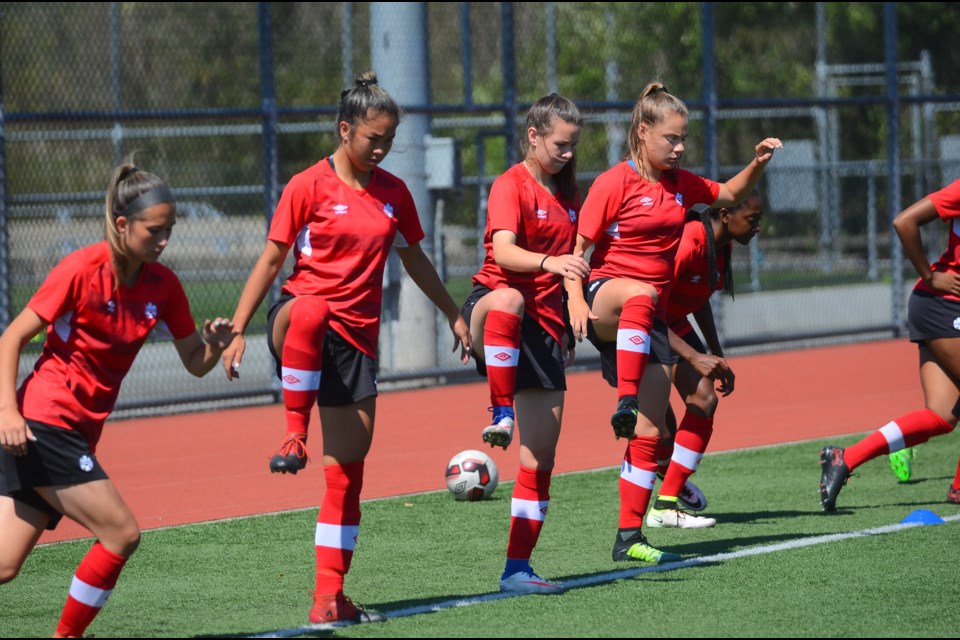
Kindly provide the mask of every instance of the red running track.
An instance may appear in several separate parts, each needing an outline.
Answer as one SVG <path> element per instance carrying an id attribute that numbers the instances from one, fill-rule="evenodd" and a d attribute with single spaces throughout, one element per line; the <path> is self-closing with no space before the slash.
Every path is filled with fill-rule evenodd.
<path id="1" fill-rule="evenodd" d="M 285 432 L 281 404 L 107 423 L 97 455 L 137 517 L 142 529 L 319 506 L 324 488 L 322 465 L 313 463 L 295 476 L 271 474 L 266 463 Z M 922 406 L 917 348 L 905 339 L 730 358 L 736 377 L 736 392 L 720 401 L 710 452 L 814 439 L 873 430 L 904 413 Z M 376 433 L 366 466 L 363 500 L 444 488 L 444 466 L 456 451 L 474 448 L 490 452 L 498 466 L 501 481 L 513 481 L 519 465 L 517 451 L 483 448 L 479 432 L 487 424 L 489 399 L 486 382 L 479 378 L 477 383 L 380 394 L 378 400 Z M 557 473 L 620 466 L 625 444 L 614 439 L 608 420 L 616 404 L 616 392 L 603 381 L 598 370 L 569 375 L 564 420 L 556 461 Z M 90 532 L 65 519 L 55 532 L 45 532 L 40 543 L 87 537 Z M 311 448 L 320 454 L 320 430 L 315 427 Z"/>

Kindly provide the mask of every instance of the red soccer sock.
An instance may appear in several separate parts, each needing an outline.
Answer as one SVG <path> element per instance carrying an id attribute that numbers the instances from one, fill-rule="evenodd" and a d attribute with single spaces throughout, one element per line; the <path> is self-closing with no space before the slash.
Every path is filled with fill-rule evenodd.
<path id="1" fill-rule="evenodd" d="M 507 560 L 529 560 L 533 550 L 536 545 L 545 520 L 550 500 L 549 491 L 551 471 L 540 471 L 521 466 L 519 470 L 512 496 L 511 507 L 511 520 L 507 551 Z"/>
<path id="2" fill-rule="evenodd" d="M 57 627 L 57 635 L 70 637 L 81 637 L 88 626 L 104 605 L 114 588 L 127 559 L 105 548 L 97 540 L 83 559 L 78 567 L 72 582 L 67 600 Z"/>
<path id="3" fill-rule="evenodd" d="M 357 540 L 361 516 L 360 505 L 360 496 L 363 480 L 364 462 L 356 462 L 343 465 L 325 465 L 326 490 L 318 517 L 315 540 L 316 556 L 316 594 L 336 594 L 343 590 L 344 577 L 349 570 Z"/>
<path id="4" fill-rule="evenodd" d="M 657 447 L 656 457 L 658 468 L 657 473 L 660 478 L 664 477 L 668 470 L 674 450 L 674 438 L 665 438 L 661 437 Z"/>
<path id="5" fill-rule="evenodd" d="M 484 359 L 490 390 L 491 402 L 493 406 L 502 406 L 513 407 L 519 354 L 521 326 L 521 317 L 515 314 L 492 309 L 487 315 L 484 327 Z"/>
<path id="6" fill-rule="evenodd" d="M 960 491 L 960 459 L 958 459 L 958 464 L 955 476 L 951 488 L 955 489 Z"/>
<path id="7" fill-rule="evenodd" d="M 676 497 L 688 479 L 698 468 L 713 431 L 713 419 L 693 414 L 687 411 L 678 428 L 675 446 L 671 461 L 660 490 L 659 496 Z"/>
<path id="8" fill-rule="evenodd" d="M 628 299 L 623 306 L 618 325 L 616 359 L 617 357 L 618 398 L 637 395 L 639 387 L 649 356 L 651 343 L 650 332 L 652 328 L 655 309 L 655 304 L 649 296 L 639 295 Z"/>
<path id="9" fill-rule="evenodd" d="M 619 482 L 620 504 L 619 529 L 638 529 L 642 527 L 643 519 L 650 501 L 657 475 L 656 451 L 659 437 L 636 437 L 629 441 L 621 469 Z"/>
<path id="10" fill-rule="evenodd" d="M 323 341 L 329 325 L 330 309 L 325 300 L 316 296 L 302 296 L 294 299 L 290 307 L 290 324 L 285 336 L 282 352 L 282 377 L 283 397 L 287 421 L 287 434 L 306 437 L 312 410 L 316 400 L 321 377 Z"/>
<path id="11" fill-rule="evenodd" d="M 904 448 L 921 444 L 933 437 L 951 432 L 955 426 L 943 420 L 937 413 L 925 408 L 900 417 L 874 432 L 856 444 L 844 450 L 843 460 L 851 471 L 866 462 L 881 455 L 898 451 Z"/>

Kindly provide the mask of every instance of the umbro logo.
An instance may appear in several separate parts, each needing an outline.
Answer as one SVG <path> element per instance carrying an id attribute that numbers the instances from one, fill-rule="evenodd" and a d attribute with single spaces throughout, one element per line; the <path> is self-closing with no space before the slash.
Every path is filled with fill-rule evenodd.
<path id="1" fill-rule="evenodd" d="M 548 215 L 548 211 L 541 209 L 537 209 L 536 211 L 536 215 L 538 219 L 547 219 Z"/>
<path id="2" fill-rule="evenodd" d="M 295 384 L 301 382 L 301 380 L 292 374 L 288 374 L 283 377 L 284 381 L 290 384 Z"/>
<path id="3" fill-rule="evenodd" d="M 511 357 L 508 353 L 502 352 L 500 352 L 493 356 L 493 357 L 501 361 L 505 361 L 510 359 Z"/>
<path id="4" fill-rule="evenodd" d="M 344 215 L 348 213 L 348 206 L 343 204 L 337 204 L 332 207 L 335 215 Z"/>
<path id="5" fill-rule="evenodd" d="M 653 198 L 652 198 L 648 196 L 644 196 L 640 201 L 640 205 L 644 207 L 649 207 L 653 206 L 654 202 Z"/>
<path id="6" fill-rule="evenodd" d="M 698 274 L 691 276 L 690 282 L 695 283 L 699 283 L 701 280 L 701 276 Z"/>
<path id="7" fill-rule="evenodd" d="M 643 337 L 636 335 L 629 338 L 630 342 L 636 345 L 640 345 L 644 343 L 645 341 Z"/>

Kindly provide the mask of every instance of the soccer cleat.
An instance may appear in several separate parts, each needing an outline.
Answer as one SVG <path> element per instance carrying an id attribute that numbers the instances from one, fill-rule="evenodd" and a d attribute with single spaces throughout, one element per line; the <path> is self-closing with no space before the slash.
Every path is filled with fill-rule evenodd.
<path id="1" fill-rule="evenodd" d="M 497 406 L 490 409 L 493 413 L 492 424 L 484 428 L 482 432 L 482 440 L 487 443 L 491 444 L 491 448 L 499 446 L 506 450 L 512 441 L 515 423 L 515 417 L 513 407 Z"/>
<path id="2" fill-rule="evenodd" d="M 624 437 L 629 439 L 635 435 L 635 427 L 637 422 L 638 412 L 638 400 L 636 396 L 624 396 L 619 400 L 616 412 L 611 416 L 611 424 L 617 439 Z"/>
<path id="3" fill-rule="evenodd" d="M 647 514 L 646 523 L 650 528 L 675 528 L 688 529 L 709 528 L 715 526 L 716 520 L 712 518 L 693 515 L 687 513 L 681 509 L 677 508 L 654 509 Z"/>
<path id="4" fill-rule="evenodd" d="M 949 491 L 947 497 L 946 502 L 952 504 L 960 505 L 960 488 L 955 487 L 951 487 Z"/>
<path id="5" fill-rule="evenodd" d="M 566 589 L 561 584 L 541 578 L 531 568 L 526 571 L 521 571 L 510 575 L 500 580 L 500 588 L 501 592 L 521 595 L 534 594 L 546 595 L 559 594 L 563 593 Z"/>
<path id="6" fill-rule="evenodd" d="M 281 445 L 277 453 L 270 459 L 269 466 L 272 473 L 288 473 L 295 474 L 306 466 L 308 459 L 308 453 L 306 447 L 306 440 L 305 436 L 299 435 L 288 435 Z"/>
<path id="7" fill-rule="evenodd" d="M 679 503 L 686 510 L 695 512 L 699 512 L 705 510 L 707 506 L 707 500 L 704 493 L 693 483 L 688 480 L 681 489 L 678 499 Z"/>
<path id="8" fill-rule="evenodd" d="M 336 594 L 316 595 L 309 616 L 309 622 L 316 624 L 341 622 L 364 623 L 383 622 L 387 619 L 385 615 L 376 611 L 368 610 L 356 605 L 342 591 Z"/>
<path id="9" fill-rule="evenodd" d="M 613 561 L 631 561 L 635 560 L 659 564 L 682 560 L 680 555 L 659 550 L 651 546 L 640 530 L 637 531 L 625 539 L 622 533 L 618 532 L 612 552 Z"/>
<path id="10" fill-rule="evenodd" d="M 819 487 L 820 499 L 823 511 L 831 512 L 835 511 L 838 494 L 849 478 L 850 471 L 843 459 L 844 448 L 827 446 L 822 449 L 820 454 L 821 476 Z"/>
<path id="11" fill-rule="evenodd" d="M 915 450 L 912 446 L 889 454 L 890 465 L 891 469 L 898 479 L 899 482 L 904 483 L 909 481 L 912 474 L 911 461 L 915 454 Z"/>

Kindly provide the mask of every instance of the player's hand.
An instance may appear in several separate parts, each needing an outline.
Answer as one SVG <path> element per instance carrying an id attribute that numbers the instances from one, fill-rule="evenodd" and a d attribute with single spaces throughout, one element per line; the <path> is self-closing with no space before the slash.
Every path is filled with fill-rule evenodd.
<path id="1" fill-rule="evenodd" d="M 0 416 L 0 445 L 9 453 L 15 456 L 24 456 L 27 452 L 27 441 L 36 441 L 36 439 L 23 417 L 16 411 L 11 411 Z"/>
<path id="2" fill-rule="evenodd" d="M 203 339 L 215 349 L 220 352 L 227 348 L 236 334 L 232 320 L 218 317 L 212 321 L 208 320 L 204 321 L 203 334 Z"/>
<path id="3" fill-rule="evenodd" d="M 715 379 L 720 382 L 716 389 L 719 391 L 724 398 L 729 395 L 734 391 L 735 381 L 735 376 L 732 370 L 729 367 L 719 376 Z"/>
<path id="4" fill-rule="evenodd" d="M 468 326 L 462 315 L 458 314 L 456 318 L 450 321 L 450 326 L 454 336 L 454 342 L 452 352 L 455 352 L 459 346 L 461 350 L 460 356 L 462 363 L 466 364 L 469 362 L 472 345 L 472 337 Z"/>
<path id="5" fill-rule="evenodd" d="M 960 296 L 960 273 L 934 271 L 930 280 L 929 285 L 934 291 L 945 294 L 956 296 Z"/>
<path id="6" fill-rule="evenodd" d="M 222 353 L 222 363 L 228 380 L 232 380 L 240 377 L 240 367 L 245 349 L 245 337 L 241 334 L 235 334 L 232 340 Z"/>
<path id="7" fill-rule="evenodd" d="M 544 270 L 571 280 L 579 278 L 584 278 L 589 275 L 590 269 L 589 265 L 583 257 L 583 252 L 579 251 L 572 254 L 567 254 L 556 256 L 549 256 L 543 263 Z"/>
<path id="8" fill-rule="evenodd" d="M 719 380 L 729 372 L 729 367 L 723 358 L 709 354 L 697 353 L 689 362 L 696 372 L 702 377 L 714 380 Z"/>
<path id="9" fill-rule="evenodd" d="M 583 338 L 587 336 L 588 322 L 599 320 L 599 316 L 595 315 L 584 300 L 571 297 L 568 301 L 568 310 L 571 328 L 574 336 L 577 342 L 582 342 Z"/>
<path id="10" fill-rule="evenodd" d="M 575 356 L 575 350 L 576 342 L 565 335 L 561 341 L 562 353 L 565 368 L 569 368 L 574 364 Z"/>
<path id="11" fill-rule="evenodd" d="M 767 138 L 756 145 L 755 150 L 757 159 L 760 164 L 766 164 L 773 156 L 775 149 L 783 149 L 783 143 L 777 138 Z"/>

